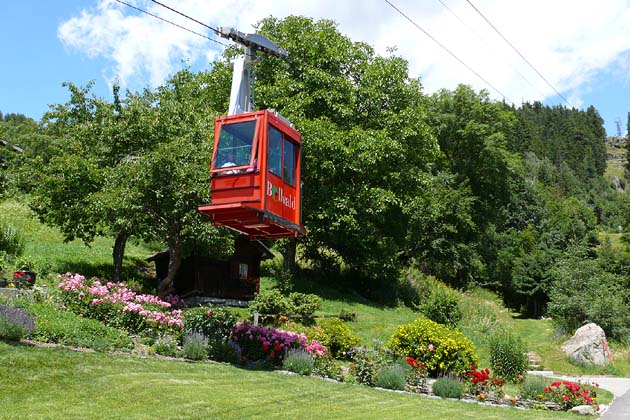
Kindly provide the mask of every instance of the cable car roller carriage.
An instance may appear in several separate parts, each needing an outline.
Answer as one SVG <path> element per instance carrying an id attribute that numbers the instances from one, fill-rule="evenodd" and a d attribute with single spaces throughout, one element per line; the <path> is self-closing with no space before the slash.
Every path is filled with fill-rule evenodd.
<path id="1" fill-rule="evenodd" d="M 211 203 L 199 206 L 198 210 L 212 219 L 213 225 L 224 226 L 247 236 L 251 239 L 269 239 L 295 237 L 305 233 L 302 223 L 301 204 L 301 135 L 291 123 L 274 110 L 253 111 L 251 92 L 253 81 L 251 65 L 259 52 L 282 58 L 287 56 L 286 52 L 261 35 L 241 33 L 232 28 L 218 28 L 218 34 L 244 47 L 244 55 L 234 59 L 233 75 L 228 115 L 219 117 L 215 120 L 214 147 L 210 170 L 211 174 Z"/>

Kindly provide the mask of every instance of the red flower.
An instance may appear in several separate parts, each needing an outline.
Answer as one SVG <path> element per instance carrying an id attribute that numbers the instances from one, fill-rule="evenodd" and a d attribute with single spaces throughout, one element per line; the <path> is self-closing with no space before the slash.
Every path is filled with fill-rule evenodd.
<path id="1" fill-rule="evenodd" d="M 269 349 L 269 345 L 266 343 L 264 343 L 263 346 L 263 351 L 265 351 L 265 352 Z"/>
<path id="2" fill-rule="evenodd" d="M 280 343 L 276 342 L 274 346 L 274 351 L 280 351 L 282 347 L 281 347 Z"/>
<path id="3" fill-rule="evenodd" d="M 17 271 L 19 272 L 14 272 L 13 277 L 14 279 L 18 279 L 24 276 L 25 275 L 24 271 Z"/>
<path id="4" fill-rule="evenodd" d="M 407 357 L 406 359 L 406 363 L 412 367 L 414 367 L 414 368 L 418 366 L 418 363 L 416 359 L 412 357 Z"/>

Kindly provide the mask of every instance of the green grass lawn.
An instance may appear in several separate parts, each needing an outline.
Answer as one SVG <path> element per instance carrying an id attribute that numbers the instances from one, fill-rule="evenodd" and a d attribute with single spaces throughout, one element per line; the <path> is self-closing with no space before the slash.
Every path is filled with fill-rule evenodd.
<path id="1" fill-rule="evenodd" d="M 41 224 L 35 215 L 25 203 L 9 199 L 0 201 L 0 221 L 7 222 L 23 231 L 25 238 L 26 245 L 23 257 L 33 263 L 33 270 L 39 273 L 42 280 L 42 274 L 71 272 L 92 276 L 110 275 L 113 266 L 112 255 L 114 240 L 107 237 L 96 237 L 93 243 L 88 246 L 79 240 L 64 243 L 63 236 L 58 229 Z M 142 243 L 135 243 L 129 240 L 125 253 L 125 271 L 127 279 L 141 280 L 137 275 L 136 264 L 144 264 L 144 260 L 157 250 Z"/>
<path id="2" fill-rule="evenodd" d="M 569 414 L 492 408 L 458 402 L 433 400 L 411 395 L 381 391 L 357 385 L 331 383 L 313 378 L 289 376 L 271 372 L 250 371 L 223 364 L 168 361 L 98 353 L 88 353 L 10 345 L 0 342 L 0 418 L 309 418 L 393 418 L 413 418 L 436 419 L 448 416 L 453 418 L 516 419 L 575 418 Z M 492 333 L 502 329 L 510 330 L 521 336 L 542 359 L 543 366 L 560 374 L 572 375 L 602 373 L 630 376 L 630 350 L 611 344 L 617 361 L 613 369 L 595 370 L 570 364 L 559 348 L 563 340 L 555 337 L 552 323 L 548 320 L 514 319 L 495 294 L 480 289 L 461 294 L 464 316 L 459 328 L 475 343 L 482 367 L 489 366 L 487 340 Z M 79 241 L 65 243 L 59 231 L 41 224 L 25 204 L 10 200 L 0 201 L 0 220 L 8 221 L 25 232 L 27 241 L 25 256 L 42 272 L 77 272 L 87 275 L 106 275 L 111 269 L 112 239 L 99 236 L 89 248 Z M 346 325 L 369 347 L 374 339 L 386 342 L 398 326 L 414 321 L 420 314 L 408 307 L 386 307 L 370 301 L 355 293 L 343 292 L 311 280 L 298 281 L 297 291 L 317 294 L 323 298 L 320 314 L 339 314 L 342 310 L 357 313 L 359 319 Z M 129 243 L 125 263 L 129 273 L 155 249 L 143 244 Z M 273 287 L 275 280 L 263 277 L 261 284 L 262 289 Z M 244 318 L 247 310 L 236 310 Z"/>
<path id="3" fill-rule="evenodd" d="M 257 419 L 400 419 L 404 418 L 441 419 L 568 419 L 581 417 L 563 412 L 525 411 L 509 408 L 496 408 L 468 403 L 428 399 L 420 396 L 382 391 L 358 385 L 333 383 L 310 377 L 289 376 L 275 372 L 245 370 L 233 366 L 209 362 L 199 363 L 138 358 L 129 356 L 82 352 L 0 343 L 0 419 L 84 419 Z"/>

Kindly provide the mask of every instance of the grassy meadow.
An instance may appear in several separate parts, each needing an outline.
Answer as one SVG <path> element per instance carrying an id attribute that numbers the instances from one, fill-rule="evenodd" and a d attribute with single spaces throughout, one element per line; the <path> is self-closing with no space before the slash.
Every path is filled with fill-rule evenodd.
<path id="1" fill-rule="evenodd" d="M 186 362 L 134 357 L 123 355 L 83 352 L 0 343 L 0 419 L 130 419 L 341 419 L 441 419 L 445 418 L 468 419 L 526 420 L 531 419 L 576 419 L 580 416 L 562 412 L 500 408 L 462 402 L 427 398 L 415 395 L 383 391 L 363 386 L 329 382 L 316 378 L 288 375 L 275 372 L 247 370 L 225 364 L 210 362 Z"/>
<path id="2" fill-rule="evenodd" d="M 567 419 L 580 417 L 569 413 L 494 407 L 455 401 L 431 399 L 416 395 L 379 390 L 355 384 L 339 383 L 269 371 L 257 371 L 214 362 L 191 362 L 154 357 L 139 357 L 131 354 L 84 351 L 34 346 L 22 343 L 0 342 L 0 419 L 28 418 L 75 419 L 89 418 L 214 419 L 287 419 L 291 418 L 388 419 L 412 418 L 439 419 L 447 417 L 461 419 Z M 630 352 L 626 347 L 611 344 L 617 362 L 613 368 L 595 370 L 570 364 L 560 350 L 560 345 L 567 337 L 557 337 L 551 320 L 522 319 L 505 309 L 497 296 L 481 288 L 460 293 L 464 315 L 459 327 L 475 344 L 483 366 L 488 366 L 488 338 L 494 331 L 507 330 L 517 333 L 542 359 L 542 366 L 559 374 L 593 374 L 598 373 L 630 376 Z M 32 261 L 37 270 L 49 273 L 77 272 L 88 275 L 105 275 L 110 269 L 113 240 L 99 237 L 89 248 L 79 241 L 64 243 L 62 235 L 55 229 L 42 225 L 24 204 L 10 200 L 0 203 L 0 220 L 7 220 L 24 231 L 27 243 L 24 257 Z M 419 314 L 409 307 L 384 307 L 355 294 L 344 293 L 308 280 L 298 283 L 299 291 L 316 293 L 322 297 L 321 314 L 337 314 L 345 310 L 358 314 L 357 321 L 346 324 L 368 347 L 373 340 L 387 341 L 398 325 L 411 323 Z M 143 260 L 157 250 L 150 245 L 129 243 L 125 264 L 132 279 L 139 279 L 138 266 L 146 266 Z M 67 320 L 69 335 L 85 323 Z M 273 287 L 274 279 L 262 278 L 262 289 Z M 610 401 L 611 395 L 603 391 L 602 402 Z"/>

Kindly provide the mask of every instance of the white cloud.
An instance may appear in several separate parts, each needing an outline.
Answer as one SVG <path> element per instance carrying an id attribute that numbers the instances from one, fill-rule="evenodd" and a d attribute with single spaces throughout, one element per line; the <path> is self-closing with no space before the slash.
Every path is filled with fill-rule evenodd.
<path id="1" fill-rule="evenodd" d="M 586 0 L 474 0 L 473 3 L 544 76 L 548 81 L 576 106 L 581 105 L 586 86 L 600 72 L 614 70 L 628 79 L 630 40 L 630 12 L 626 0 L 604 0 L 597 2 Z M 460 83 L 470 84 L 477 89 L 486 89 L 498 100 L 501 96 L 458 62 L 382 0 L 351 1 L 315 0 L 292 1 L 286 0 L 246 0 L 227 2 L 192 0 L 163 0 L 167 4 L 212 26 L 233 26 L 244 32 L 252 32 L 255 22 L 270 15 L 280 18 L 293 14 L 332 19 L 338 22 L 340 31 L 356 41 L 364 41 L 375 46 L 378 53 L 385 54 L 387 47 L 398 46 L 397 53 L 409 60 L 412 76 L 420 76 L 427 92 L 433 92 L 441 88 L 453 88 Z M 181 66 L 181 60 L 209 62 L 220 52 L 221 46 L 145 15 L 140 14 L 112 0 L 99 0 L 98 5 L 63 23 L 59 28 L 59 38 L 69 47 L 80 51 L 91 57 L 100 56 L 113 61 L 107 75 L 111 79 L 117 77 L 124 84 L 156 85 Z M 509 98 L 518 104 L 523 100 L 543 100 L 557 95 L 492 29 L 465 0 L 391 0 L 395 5 Z M 213 38 L 210 31 L 149 1 L 143 0 L 132 4 Z"/>

